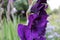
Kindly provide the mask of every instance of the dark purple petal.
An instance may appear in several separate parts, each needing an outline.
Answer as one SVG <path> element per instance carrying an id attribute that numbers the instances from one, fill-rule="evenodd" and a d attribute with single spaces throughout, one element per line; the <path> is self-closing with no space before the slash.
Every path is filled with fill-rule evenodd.
<path id="1" fill-rule="evenodd" d="M 47 3 L 47 0 L 37 0 L 37 2 L 43 3 Z"/>
<path id="2" fill-rule="evenodd" d="M 26 40 L 25 33 L 25 26 L 21 24 L 19 24 L 18 27 L 18 34 L 21 39 L 22 40 Z"/>
<path id="3" fill-rule="evenodd" d="M 21 39 L 22 40 L 32 40 L 34 38 L 32 38 L 30 29 L 25 25 L 21 24 L 19 24 L 18 27 L 18 34 Z"/>
<path id="4" fill-rule="evenodd" d="M 31 11 L 32 13 L 36 13 L 40 11 L 42 10 L 40 9 L 46 9 L 47 6 L 46 3 L 47 5 L 46 0 L 37 0 L 37 2 L 32 6 Z"/>

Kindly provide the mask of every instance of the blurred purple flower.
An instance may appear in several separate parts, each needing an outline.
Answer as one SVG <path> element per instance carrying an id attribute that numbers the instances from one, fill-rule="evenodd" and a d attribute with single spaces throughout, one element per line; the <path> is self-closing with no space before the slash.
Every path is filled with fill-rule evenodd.
<path id="1" fill-rule="evenodd" d="M 29 22 L 28 25 L 19 24 L 18 27 L 18 34 L 21 39 L 22 40 L 46 40 L 45 34 L 47 23 L 48 22 L 47 19 L 48 16 L 45 10 L 45 4 L 38 4 L 41 3 L 46 3 L 46 2 L 42 0 L 38 0 L 36 4 L 32 6 L 34 7 L 31 8 L 31 12 L 35 13 L 28 16 L 30 17 L 28 18 Z"/>
<path id="2" fill-rule="evenodd" d="M 46 1 L 48 0 L 37 0 L 37 2 L 32 6 L 31 11 L 31 12 L 36 13 L 40 11 L 45 9 L 47 6 L 46 4 L 48 3 Z"/>

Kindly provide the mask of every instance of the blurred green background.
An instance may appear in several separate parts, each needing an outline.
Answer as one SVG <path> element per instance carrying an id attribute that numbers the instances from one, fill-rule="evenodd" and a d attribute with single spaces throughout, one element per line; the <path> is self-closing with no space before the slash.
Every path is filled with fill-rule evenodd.
<path id="1" fill-rule="evenodd" d="M 29 7 L 28 0 L 13 0 L 15 2 L 13 4 L 14 7 L 10 9 L 12 10 L 13 14 L 10 14 L 9 16 L 10 16 L 10 19 L 7 18 L 6 15 L 9 15 L 5 13 L 7 12 L 7 4 L 8 4 L 8 0 L 4 0 L 2 1 L 0 0 L 0 40 L 20 40 L 20 38 L 18 37 L 17 28 L 19 23 L 21 23 L 21 24 L 26 24 L 26 12 L 28 8 Z M 50 9 L 50 6 L 48 6 L 48 8 L 46 9 L 46 11 L 49 16 L 48 19 L 47 19 L 49 22 L 48 21 L 47 28 L 46 28 L 46 37 L 47 37 L 47 40 L 60 40 L 60 7 L 58 7 L 58 9 L 55 8 L 54 10 L 52 10 Z M 1 4 L 3 2 L 3 4 Z M 15 12 L 16 10 L 17 12 Z M 11 15 L 13 15 L 12 17 Z M 3 11 L 3 10 L 5 10 Z M 49 5 L 49 4 L 48 5 Z M 13 8 L 14 8 L 14 9 Z M 13 10 L 12 9 L 13 9 Z M 10 11 L 11 12 L 11 11 Z"/>

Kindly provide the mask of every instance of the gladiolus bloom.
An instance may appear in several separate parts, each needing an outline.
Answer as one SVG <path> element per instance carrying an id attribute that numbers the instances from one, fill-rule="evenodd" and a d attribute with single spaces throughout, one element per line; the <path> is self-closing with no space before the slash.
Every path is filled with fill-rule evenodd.
<path id="1" fill-rule="evenodd" d="M 37 0 L 36 4 L 33 5 L 31 9 L 31 12 L 35 13 L 30 15 L 29 15 L 28 19 L 29 21 L 28 25 L 19 24 L 18 27 L 18 34 L 21 39 L 22 40 L 46 40 L 45 34 L 47 23 L 48 22 L 47 19 L 48 16 L 45 10 L 45 5 L 46 1 L 41 0 Z M 43 3 L 43 4 L 42 5 L 42 3 Z"/>

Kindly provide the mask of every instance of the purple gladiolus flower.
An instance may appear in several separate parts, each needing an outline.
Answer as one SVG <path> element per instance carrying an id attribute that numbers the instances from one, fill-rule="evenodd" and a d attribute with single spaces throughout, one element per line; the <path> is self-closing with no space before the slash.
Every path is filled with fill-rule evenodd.
<path id="1" fill-rule="evenodd" d="M 46 0 L 43 1 L 43 0 L 38 0 L 35 5 L 32 6 L 32 8 L 31 8 L 31 12 L 33 12 L 34 14 L 29 15 L 29 18 L 28 19 L 29 21 L 28 25 L 23 25 L 23 24 L 20 24 L 18 25 L 18 35 L 19 35 L 19 37 L 21 38 L 21 40 L 46 40 L 46 37 L 45 37 L 46 26 L 47 26 L 47 23 L 48 21 L 47 21 L 47 17 L 49 16 L 47 14 L 45 10 L 45 4 L 44 3 L 46 3 Z M 43 3 L 43 4 L 42 4 Z"/>

